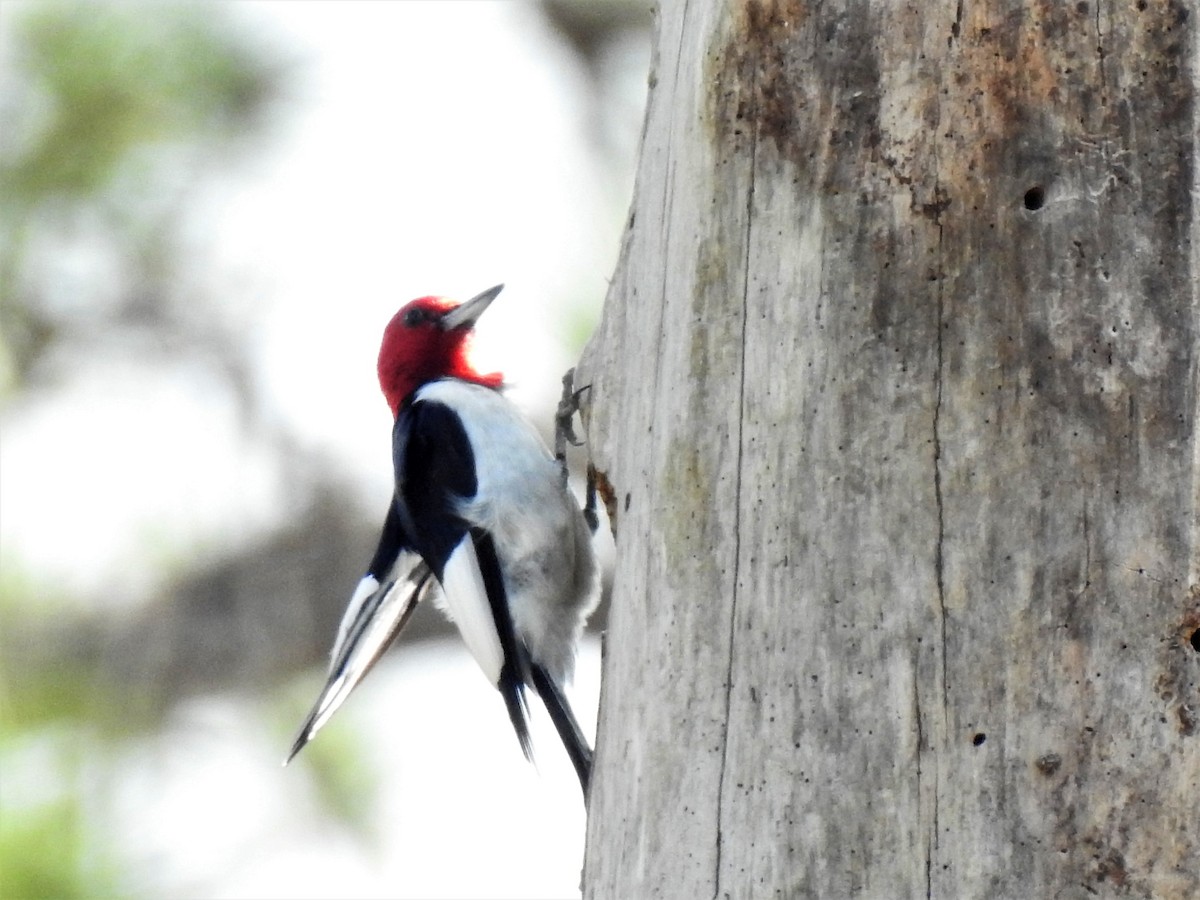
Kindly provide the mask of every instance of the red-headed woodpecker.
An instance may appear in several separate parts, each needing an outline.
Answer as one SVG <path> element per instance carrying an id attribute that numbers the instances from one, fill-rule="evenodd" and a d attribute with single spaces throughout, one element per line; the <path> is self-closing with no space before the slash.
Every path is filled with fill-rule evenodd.
<path id="1" fill-rule="evenodd" d="M 576 770 L 586 798 L 592 754 L 562 690 L 573 669 L 575 648 L 586 618 L 598 601 L 598 572 L 589 528 L 555 461 L 532 425 L 501 392 L 502 375 L 477 373 L 467 357 L 468 342 L 478 318 L 501 291 L 499 285 L 462 304 L 438 297 L 422 297 L 402 307 L 386 326 L 378 361 L 379 384 L 395 418 L 392 441 L 395 489 L 378 547 L 341 620 L 327 683 L 292 747 L 289 761 L 327 721 L 399 633 L 422 595 L 429 592 L 455 623 L 471 653 L 502 696 L 526 758 L 533 758 L 524 689 L 531 686 L 542 700 Z"/>

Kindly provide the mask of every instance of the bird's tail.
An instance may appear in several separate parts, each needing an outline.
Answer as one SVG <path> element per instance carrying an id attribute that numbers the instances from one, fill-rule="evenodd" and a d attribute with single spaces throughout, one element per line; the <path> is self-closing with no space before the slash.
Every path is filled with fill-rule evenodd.
<path id="1" fill-rule="evenodd" d="M 497 687 L 503 698 L 511 721 L 521 746 L 524 755 L 529 762 L 534 762 L 532 739 L 529 727 L 529 713 L 524 690 L 524 681 L 518 667 L 510 660 L 504 664 Z"/>
<path id="2" fill-rule="evenodd" d="M 542 666 L 533 663 L 530 668 L 531 682 L 544 703 L 552 721 L 577 772 L 586 803 L 588 797 L 593 754 L 560 687 Z"/>

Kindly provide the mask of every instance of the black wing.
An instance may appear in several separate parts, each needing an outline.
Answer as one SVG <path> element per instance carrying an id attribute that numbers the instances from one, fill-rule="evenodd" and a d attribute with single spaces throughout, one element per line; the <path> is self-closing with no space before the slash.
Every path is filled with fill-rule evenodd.
<path id="1" fill-rule="evenodd" d="M 460 516 L 461 504 L 474 498 L 478 488 L 474 449 L 458 414 L 444 403 L 417 400 L 401 410 L 392 435 L 399 521 L 417 550 L 441 583 L 450 612 L 470 650 L 500 691 L 526 758 L 533 758 L 524 690 L 528 669 L 527 654 L 516 635 L 508 604 L 501 566 L 491 534 Z"/>

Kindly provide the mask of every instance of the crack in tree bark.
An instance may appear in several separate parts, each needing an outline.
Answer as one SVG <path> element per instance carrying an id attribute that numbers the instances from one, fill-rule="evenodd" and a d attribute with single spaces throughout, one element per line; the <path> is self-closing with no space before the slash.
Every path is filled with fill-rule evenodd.
<path id="1" fill-rule="evenodd" d="M 919 660 L 919 653 L 914 651 L 913 662 L 913 694 L 914 716 L 917 733 L 917 742 L 915 759 L 916 775 L 916 793 L 919 806 L 922 793 L 921 789 L 922 775 L 922 753 L 925 745 L 920 695 Z M 927 844 L 925 855 L 925 872 L 926 898 L 931 898 L 931 886 L 932 858 Z"/>
<path id="2" fill-rule="evenodd" d="M 670 212 L 673 200 L 675 168 L 673 162 L 669 162 L 663 193 L 663 259 L 669 259 L 672 222 Z M 660 305 L 658 335 L 658 346 L 663 347 L 666 339 L 665 332 L 667 318 L 665 311 L 669 308 L 668 299 L 669 267 L 663 265 L 660 286 Z M 655 375 L 652 389 L 657 397 L 662 381 L 662 371 L 664 363 L 664 354 L 660 353 L 656 355 L 654 371 Z M 669 132 L 667 141 L 666 154 L 669 161 L 671 157 L 672 136 Z"/>
<path id="3" fill-rule="evenodd" d="M 744 447 L 743 439 L 745 414 L 747 339 L 751 260 L 754 190 L 758 139 L 757 127 L 751 131 L 750 169 L 746 203 L 746 244 L 743 277 L 740 363 L 735 484 L 732 596 L 729 619 L 729 638 L 725 689 L 725 728 L 723 736 L 722 755 L 718 780 L 715 868 L 713 899 L 719 898 L 721 887 L 722 812 L 729 741 L 729 726 L 732 698 L 732 677 L 735 647 L 736 619 L 740 571 L 742 484 Z"/>
<path id="4" fill-rule="evenodd" d="M 663 211 L 662 218 L 664 225 L 662 241 L 662 260 L 669 260 L 672 223 L 671 211 L 674 205 L 675 173 L 676 169 L 672 155 L 675 134 L 674 119 L 670 117 L 668 124 L 665 157 L 667 161 L 667 171 L 663 187 Z M 658 347 L 665 346 L 666 311 L 669 307 L 667 290 L 670 277 L 670 267 L 664 264 L 661 268 Z M 688 32 L 687 24 L 688 4 L 685 0 L 681 18 L 681 27 L 677 38 L 679 49 L 676 56 L 671 95 L 678 95 L 684 39 Z M 662 380 L 662 369 L 664 362 L 664 354 L 660 353 L 656 355 L 654 391 L 656 396 Z M 655 26 L 661 28 L 661 19 Z M 656 70 L 657 58 L 653 63 Z"/>
<path id="5" fill-rule="evenodd" d="M 1096 36 L 1096 50 L 1098 57 L 1098 66 L 1100 77 L 1102 95 L 1107 95 L 1107 83 L 1104 64 L 1105 60 L 1105 52 L 1103 42 L 1104 35 L 1101 29 L 1100 21 L 1101 9 L 1101 0 L 1097 0 L 1095 7 L 1094 25 Z"/>
<path id="6" fill-rule="evenodd" d="M 1082 515 L 1082 525 L 1085 554 L 1082 582 L 1079 590 L 1073 595 L 1072 605 L 1078 602 L 1083 596 L 1090 586 L 1091 558 L 1091 540 L 1087 504 L 1085 499 L 1083 506 Z"/>
<path id="7" fill-rule="evenodd" d="M 940 182 L 935 175 L 934 189 L 935 205 L 934 220 L 938 235 L 937 252 L 936 353 L 935 382 L 935 400 L 932 425 L 934 475 L 934 490 L 937 518 L 937 531 L 934 561 L 940 630 L 939 654 L 941 666 L 942 724 L 948 723 L 947 668 L 947 614 L 945 600 L 944 555 L 945 528 L 941 465 L 942 453 L 940 424 L 943 396 L 944 364 L 944 312 L 943 229 L 940 219 Z M 932 837 L 926 848 L 926 883 L 927 897 L 932 897 L 932 868 L 939 842 L 939 776 L 935 753 L 933 790 Z"/>
<path id="8" fill-rule="evenodd" d="M 937 309 L 938 321 L 936 383 L 936 394 L 933 421 L 934 463 L 934 489 L 937 514 L 937 537 L 935 551 L 935 569 L 938 609 L 940 621 L 940 641 L 938 651 L 941 656 L 943 722 L 947 721 L 946 638 L 947 631 L 946 618 L 944 571 L 944 510 L 941 477 L 941 464 L 940 417 L 942 398 L 943 363 L 942 320 L 943 303 L 941 286 L 939 282 Z M 938 772 L 934 765 L 932 837 L 926 847 L 927 897 L 932 895 L 930 882 L 933 856 L 937 847 L 939 826 L 938 817 Z"/>

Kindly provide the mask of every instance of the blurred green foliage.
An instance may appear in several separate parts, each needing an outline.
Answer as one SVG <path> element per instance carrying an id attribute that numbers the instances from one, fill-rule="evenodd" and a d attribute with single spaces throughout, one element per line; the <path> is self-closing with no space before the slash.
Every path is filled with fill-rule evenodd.
<path id="1" fill-rule="evenodd" d="M 27 207 L 53 196 L 85 200 L 107 186 L 131 154 L 150 144 L 167 141 L 209 141 L 235 138 L 259 118 L 272 92 L 272 73 L 211 8 L 164 6 L 79 7 L 52 4 L 35 6 L 17 22 L 17 57 L 20 77 L 27 79 L 32 108 L 19 150 L 0 172 L 8 202 Z"/>
<path id="2" fill-rule="evenodd" d="M 7 653 L 0 681 L 0 857 L 0 896 L 10 900 L 40 900 L 44 898 L 107 898 L 120 896 L 120 862 L 111 834 L 94 818 L 94 803 L 89 804 L 87 769 L 92 719 L 100 714 L 92 702 L 101 696 L 82 668 L 21 671 L 19 679 Z"/>
<path id="3" fill-rule="evenodd" d="M 0 401 L 26 386 L 35 364 L 71 327 L 63 312 L 49 309 L 31 247 L 54 247 L 57 237 L 85 221 L 129 259 L 154 258 L 158 245 L 145 252 L 145 241 L 161 241 L 162 185 L 188 182 L 261 137 L 285 71 L 273 56 L 251 42 L 220 4 L 30 3 L 4 3 L 0 12 L 5 54 L 0 79 L 0 200 Z M 85 898 L 121 896 L 121 858 L 93 796 L 95 767 L 106 765 L 98 741 L 147 726 L 135 698 L 122 695 L 98 677 L 90 647 L 53 646 L 57 638 L 25 613 L 48 602 L 32 583 L 12 573 L 9 556 L 0 601 L 0 807 L 0 898 Z M 86 628 L 60 639 L 77 641 Z"/>
<path id="4" fill-rule="evenodd" d="M 9 43 L 2 99 L 5 137 L 0 146 L 0 282 L 0 399 L 9 395 L 24 382 L 37 359 L 53 343 L 63 324 L 42 305 L 38 286 L 24 277 L 30 238 L 36 229 L 67 228 L 84 214 L 97 215 L 129 242 L 155 235 L 154 225 L 138 221 L 138 203 L 162 191 L 161 167 L 210 163 L 261 134 L 285 70 L 274 58 L 249 41 L 230 18 L 228 8 L 214 4 L 122 4 L 37 2 L 10 6 L 3 14 Z"/>
<path id="5" fill-rule="evenodd" d="M 8 814 L 0 818 L 0 895 L 8 900 L 74 900 L 78 898 L 111 898 L 121 895 L 115 870 L 102 847 L 97 845 L 99 838 L 87 825 L 78 795 L 71 793 L 18 815 Z"/>

